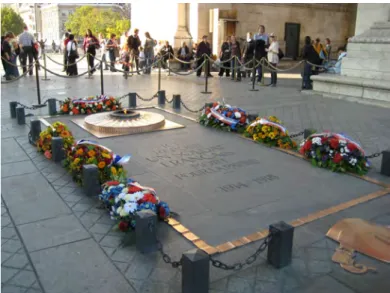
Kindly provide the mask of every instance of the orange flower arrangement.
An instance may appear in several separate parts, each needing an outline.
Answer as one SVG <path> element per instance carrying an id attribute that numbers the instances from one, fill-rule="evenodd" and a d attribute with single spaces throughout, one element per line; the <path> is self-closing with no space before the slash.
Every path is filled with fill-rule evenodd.
<path id="1" fill-rule="evenodd" d="M 45 157 L 49 159 L 51 158 L 51 145 L 52 137 L 62 137 L 64 141 L 64 149 L 66 150 L 70 149 L 73 143 L 74 143 L 74 139 L 72 134 L 66 125 L 60 122 L 56 122 L 51 126 L 50 126 L 45 130 L 40 133 L 40 136 L 37 142 L 37 148 L 39 152 L 45 153 Z"/>
<path id="2" fill-rule="evenodd" d="M 74 98 L 68 98 L 61 104 L 60 113 L 63 114 L 75 115 L 82 114 L 90 114 L 121 109 L 121 104 L 119 100 L 114 97 L 110 96 L 99 96 L 93 97 L 94 96 L 80 99 Z"/>

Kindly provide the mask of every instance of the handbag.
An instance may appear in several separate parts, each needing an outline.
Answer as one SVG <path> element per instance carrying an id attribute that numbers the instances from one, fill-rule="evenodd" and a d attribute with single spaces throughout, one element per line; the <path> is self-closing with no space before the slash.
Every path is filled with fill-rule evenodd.
<path id="1" fill-rule="evenodd" d="M 120 56 L 120 52 L 118 47 L 114 47 L 114 54 L 115 58 L 118 58 Z"/>
<path id="2" fill-rule="evenodd" d="M 284 54 L 282 50 L 279 48 L 278 54 L 279 62 L 283 57 L 284 59 Z"/>
<path id="3" fill-rule="evenodd" d="M 71 49 L 69 53 L 69 57 L 75 57 L 73 58 L 78 59 L 79 57 L 79 55 L 77 49 L 77 44 L 76 46 L 76 50 L 73 50 L 72 48 L 73 44 L 75 44 L 73 41 L 70 47 Z"/>

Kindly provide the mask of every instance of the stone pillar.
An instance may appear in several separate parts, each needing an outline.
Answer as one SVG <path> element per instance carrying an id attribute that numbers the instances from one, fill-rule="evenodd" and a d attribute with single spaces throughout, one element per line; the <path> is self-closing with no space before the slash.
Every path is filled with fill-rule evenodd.
<path id="1" fill-rule="evenodd" d="M 374 22 L 390 22 L 390 3 L 378 3 L 374 4 L 368 3 L 359 3 L 357 9 L 356 24 L 355 31 L 355 35 L 359 35 L 370 29 Z"/>
<path id="2" fill-rule="evenodd" d="M 177 30 L 174 37 L 174 44 L 173 48 L 176 49 L 180 48 L 183 41 L 187 43 L 187 47 L 191 45 L 192 37 L 188 29 L 189 20 L 189 16 L 188 5 L 190 5 L 191 4 L 183 3 L 178 3 L 178 25 Z"/>

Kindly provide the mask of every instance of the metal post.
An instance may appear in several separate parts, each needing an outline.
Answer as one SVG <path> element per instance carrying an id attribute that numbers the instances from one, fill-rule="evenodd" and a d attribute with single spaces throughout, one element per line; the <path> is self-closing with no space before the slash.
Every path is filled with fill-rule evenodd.
<path id="1" fill-rule="evenodd" d="M 22 125 L 26 124 L 25 119 L 25 112 L 23 107 L 19 106 L 17 107 L 16 108 L 16 117 L 18 125 Z"/>
<path id="2" fill-rule="evenodd" d="M 205 60 L 204 65 L 205 83 L 205 89 L 202 93 L 201 91 L 202 94 L 207 94 L 212 93 L 208 91 L 208 82 L 209 74 L 210 74 L 208 70 L 208 61 L 209 61 L 207 56 L 205 54 L 204 56 Z"/>
<path id="3" fill-rule="evenodd" d="M 173 109 L 175 109 L 179 110 L 181 106 L 181 96 L 179 95 L 173 95 L 172 106 Z"/>
<path id="4" fill-rule="evenodd" d="M 294 227 L 282 221 L 277 223 L 270 225 L 269 232 L 272 236 L 269 242 L 268 247 L 267 259 L 270 264 L 279 269 L 286 266 L 291 263 L 292 254 L 293 240 Z"/>
<path id="5" fill-rule="evenodd" d="M 137 106 L 137 98 L 136 93 L 129 93 L 129 107 L 131 107 L 136 108 Z"/>
<path id="6" fill-rule="evenodd" d="M 208 293 L 209 291 L 210 272 L 209 259 L 209 255 L 199 249 L 193 249 L 183 253 L 181 261 L 182 263 L 182 293 Z"/>
<path id="7" fill-rule="evenodd" d="M 258 91 L 258 89 L 255 89 L 256 72 L 256 68 L 257 68 L 255 65 L 257 60 L 256 60 L 255 56 L 253 56 L 252 65 L 253 68 L 252 73 L 252 89 L 249 90 L 252 91 Z"/>
<path id="8" fill-rule="evenodd" d="M 40 120 L 31 120 L 30 123 L 31 134 L 32 140 L 35 143 L 39 138 L 41 131 L 41 124 Z"/>
<path id="9" fill-rule="evenodd" d="M 136 223 L 136 248 L 139 252 L 144 253 L 149 253 L 157 251 L 156 233 L 157 215 L 153 211 L 149 210 L 143 210 L 136 213 L 135 219 Z"/>
<path id="10" fill-rule="evenodd" d="M 56 115 L 57 114 L 56 103 L 56 99 L 54 98 L 50 98 L 52 99 L 48 99 L 48 112 L 50 116 Z"/>
<path id="11" fill-rule="evenodd" d="M 46 81 L 49 80 L 51 80 L 47 78 L 46 63 L 46 53 L 43 53 L 43 57 L 44 69 L 44 78 L 42 80 Z"/>
<path id="12" fill-rule="evenodd" d="M 10 112 L 11 118 L 16 118 L 16 108 L 18 104 L 18 103 L 19 102 L 13 101 L 9 103 L 10 105 Z"/>
<path id="13" fill-rule="evenodd" d="M 104 95 L 104 88 L 103 73 L 103 63 L 104 62 L 100 61 L 100 70 L 101 86 L 101 95 Z"/>
<path id="14" fill-rule="evenodd" d="M 161 89 L 161 56 L 160 59 L 158 63 L 158 91 L 162 90 Z"/>
<path id="15" fill-rule="evenodd" d="M 40 87 L 39 78 L 39 61 L 37 60 L 35 64 L 36 78 L 37 93 L 38 99 L 38 105 L 41 105 Z"/>
<path id="16" fill-rule="evenodd" d="M 386 176 L 390 176 L 390 150 L 387 150 L 382 152 L 381 170 L 380 172 L 381 174 Z"/>
<path id="17" fill-rule="evenodd" d="M 165 90 L 160 90 L 162 91 L 158 91 L 158 105 L 165 105 L 166 99 L 166 95 Z"/>
<path id="18" fill-rule="evenodd" d="M 65 157 L 64 146 L 64 142 L 62 137 L 53 137 L 51 142 L 52 152 L 52 160 L 55 162 L 61 162 Z"/>
<path id="19" fill-rule="evenodd" d="M 86 164 L 88 165 L 83 165 L 82 175 L 83 181 L 83 189 L 84 193 L 88 196 L 94 197 L 99 195 L 100 191 L 99 174 L 98 168 L 96 165 L 92 164 Z"/>

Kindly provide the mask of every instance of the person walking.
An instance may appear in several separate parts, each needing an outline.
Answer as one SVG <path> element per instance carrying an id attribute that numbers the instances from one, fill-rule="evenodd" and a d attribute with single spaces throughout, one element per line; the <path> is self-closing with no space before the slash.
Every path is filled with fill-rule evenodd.
<path id="1" fill-rule="evenodd" d="M 45 44 L 47 40 L 46 38 L 44 42 L 42 38 L 39 42 L 40 50 L 41 50 L 41 54 L 42 56 L 45 52 Z"/>
<path id="2" fill-rule="evenodd" d="M 108 70 L 109 69 L 107 63 L 106 56 L 107 52 L 106 48 L 107 42 L 106 38 L 102 35 L 104 34 L 99 33 L 99 39 L 101 59 L 102 63 L 103 64 L 99 65 L 98 69 L 100 69 L 100 65 L 101 67 L 104 63 L 104 70 Z"/>
<path id="3" fill-rule="evenodd" d="M 189 68 L 190 64 L 186 62 L 189 62 L 191 58 L 191 56 L 189 48 L 186 43 L 186 42 L 183 41 L 181 46 L 178 50 L 177 53 L 178 59 L 187 63 L 181 63 L 181 68 L 182 70 L 186 70 Z"/>
<path id="4" fill-rule="evenodd" d="M 276 67 L 279 62 L 279 44 L 276 39 L 276 37 L 273 33 L 269 35 L 271 44 L 270 45 L 268 49 L 266 49 L 268 62 L 274 67 Z M 277 81 L 277 73 L 275 69 L 271 67 L 271 84 L 269 84 L 269 86 L 274 87 L 276 87 Z"/>
<path id="5" fill-rule="evenodd" d="M 146 32 L 145 35 L 146 39 L 144 45 L 144 49 L 146 64 L 145 74 L 151 74 L 151 66 L 153 62 L 154 58 L 154 48 L 157 44 L 157 41 L 152 38 L 149 32 Z"/>
<path id="6" fill-rule="evenodd" d="M 67 75 L 71 76 L 78 75 L 78 70 L 76 60 L 79 56 L 77 50 L 77 45 L 75 41 L 74 40 L 74 35 L 69 33 L 68 37 L 68 41 L 66 45 L 65 50 L 67 53 L 67 58 L 68 56 L 66 71 Z"/>
<path id="7" fill-rule="evenodd" d="M 258 62 L 263 58 L 267 58 L 267 53 L 265 49 L 269 46 L 269 37 L 267 33 L 265 33 L 265 26 L 263 25 L 259 25 L 258 31 L 259 32 L 254 35 L 255 47 L 256 47 L 255 52 L 256 61 Z M 257 74 L 258 76 L 257 81 L 259 84 L 262 80 L 263 74 L 262 65 L 258 65 L 257 70 Z"/>
<path id="8" fill-rule="evenodd" d="M 231 60 L 231 65 L 232 75 L 231 80 L 234 80 L 241 81 L 241 74 L 239 60 L 241 60 L 241 52 L 240 45 L 237 41 L 235 36 L 231 36 L 231 57 L 236 57 Z M 237 75 L 237 80 L 236 78 Z"/>
<path id="9" fill-rule="evenodd" d="M 53 54 L 54 53 L 56 53 L 56 45 L 54 40 L 53 40 L 51 45 L 52 47 Z"/>
<path id="10" fill-rule="evenodd" d="M 252 37 L 252 33 L 251 32 L 247 32 L 246 40 L 243 47 L 242 54 L 243 63 L 247 65 L 244 67 L 248 70 L 245 70 L 243 74 L 245 79 L 246 77 L 246 73 L 248 73 L 248 77 L 250 78 L 251 73 L 253 69 L 252 69 L 255 64 L 253 64 L 253 60 L 255 49 L 255 42 Z"/>
<path id="11" fill-rule="evenodd" d="M 87 59 L 89 67 L 90 73 L 91 74 L 93 74 L 96 70 L 94 67 L 94 61 L 96 54 L 96 50 L 100 48 L 99 42 L 97 38 L 93 35 L 90 29 L 87 29 L 86 35 L 85 36 L 83 45 L 84 51 L 87 55 L 88 53 Z"/>
<path id="12" fill-rule="evenodd" d="M 229 36 L 227 36 L 226 41 L 222 43 L 220 52 L 219 56 L 220 56 L 221 65 L 220 70 L 218 75 L 219 75 L 221 78 L 226 71 L 226 77 L 229 77 L 230 75 L 230 62 L 225 60 L 228 60 L 231 56 L 231 37 Z"/>
<path id="13" fill-rule="evenodd" d="M 304 90 L 308 90 L 312 89 L 312 83 L 310 78 L 313 73 L 313 64 L 317 64 L 321 61 L 320 60 L 319 56 L 315 50 L 312 44 L 312 41 L 309 35 L 305 37 L 304 45 L 302 53 L 302 57 L 306 62 L 304 63 L 303 74 L 303 80 L 302 89 Z"/>
<path id="14" fill-rule="evenodd" d="M 134 29 L 134 34 L 128 37 L 127 42 L 128 47 L 130 51 L 131 57 L 131 64 L 134 64 L 135 62 L 137 74 L 140 75 L 139 66 L 139 47 L 141 46 L 141 42 L 138 33 L 139 35 L 139 31 L 138 29 Z"/>
<path id="15" fill-rule="evenodd" d="M 201 67 L 197 70 L 197 76 L 200 77 L 201 75 L 202 69 L 201 64 L 205 61 L 207 57 L 203 56 L 204 54 L 210 57 L 212 52 L 211 53 L 211 48 L 209 43 L 207 42 L 207 38 L 208 38 L 205 34 L 202 38 L 202 42 L 199 43 L 196 50 L 196 56 L 198 59 L 197 63 L 197 67 Z M 213 77 L 210 73 L 210 60 L 208 60 L 207 65 L 208 65 L 204 72 L 205 76 L 207 73 L 208 77 Z"/>
<path id="16" fill-rule="evenodd" d="M 6 80 L 11 80 L 19 76 L 19 73 L 16 62 L 17 57 L 17 53 L 19 53 L 20 52 L 19 47 L 15 38 L 14 34 L 11 32 L 7 32 L 2 43 L 2 58 L 6 59 L 4 60 L 3 64 L 5 71 L 5 76 Z"/>
<path id="17" fill-rule="evenodd" d="M 115 34 L 111 34 L 110 38 L 111 37 L 106 46 L 109 54 L 110 64 L 110 71 L 112 72 L 116 72 L 115 65 L 116 58 L 115 54 L 115 50 L 119 49 L 118 48 L 118 45 L 116 40 L 116 36 Z"/>
<path id="18" fill-rule="evenodd" d="M 67 44 L 69 41 L 69 35 L 70 35 L 67 31 L 65 34 L 65 38 L 63 40 L 64 51 L 63 54 L 63 68 L 62 72 L 65 72 L 67 70 L 68 58 L 67 48 Z"/>
<path id="19" fill-rule="evenodd" d="M 21 50 L 21 54 L 20 54 L 23 71 L 23 73 L 27 73 L 26 62 L 27 64 L 27 59 L 28 57 L 29 65 L 29 76 L 33 75 L 33 70 L 32 66 L 34 57 L 33 47 L 34 43 L 34 38 L 32 34 L 28 32 L 28 28 L 27 25 L 24 25 L 24 31 L 19 37 L 19 45 Z"/>

